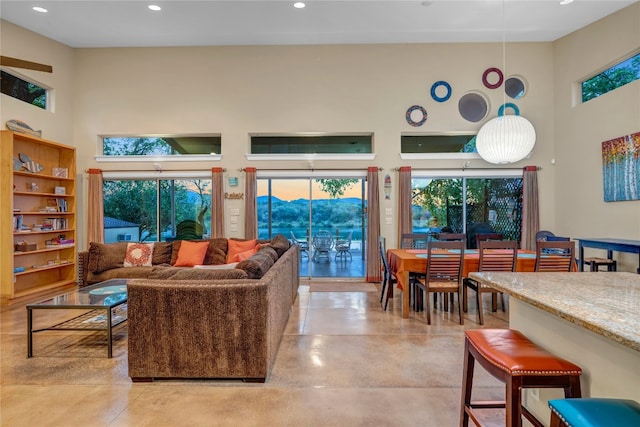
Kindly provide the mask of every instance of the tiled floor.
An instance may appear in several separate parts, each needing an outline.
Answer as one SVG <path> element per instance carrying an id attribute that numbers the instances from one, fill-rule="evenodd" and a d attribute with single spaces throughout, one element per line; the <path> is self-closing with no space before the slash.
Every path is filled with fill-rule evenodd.
<path id="1" fill-rule="evenodd" d="M 388 312 L 381 311 L 378 292 L 309 292 L 309 286 L 302 285 L 288 324 L 270 377 L 265 384 L 247 384 L 237 381 L 206 381 L 170 380 L 133 384 L 127 375 L 126 323 L 115 332 L 114 358 L 106 359 L 105 339 L 98 334 L 86 335 L 76 332 L 43 332 L 34 336 L 34 358 L 26 358 L 26 311 L 24 306 L 3 310 L 1 319 L 0 426 L 366 426 L 422 426 L 445 427 L 458 425 L 464 328 L 477 328 L 475 309 L 470 308 L 463 327 L 457 323 L 457 313 L 435 313 L 431 327 L 425 324 L 423 313 L 413 313 L 410 319 L 400 318 L 400 298 L 395 298 Z M 505 390 L 499 383 L 478 368 L 476 398 L 499 399 Z M 505 312 L 487 312 L 484 327 L 507 327 Z M 487 416 L 488 426 L 504 425 L 499 412 Z"/>

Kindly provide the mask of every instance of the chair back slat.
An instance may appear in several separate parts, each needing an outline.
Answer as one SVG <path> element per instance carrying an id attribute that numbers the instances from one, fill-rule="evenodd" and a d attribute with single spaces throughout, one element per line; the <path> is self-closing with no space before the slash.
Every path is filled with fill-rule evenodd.
<path id="1" fill-rule="evenodd" d="M 516 268 L 518 243 L 515 241 L 507 241 L 487 240 L 480 242 L 479 251 L 479 271 L 504 272 L 513 272 Z"/>
<path id="2" fill-rule="evenodd" d="M 540 272 L 570 272 L 574 263 L 575 241 L 538 241 L 536 244 L 536 260 L 535 271 Z"/>

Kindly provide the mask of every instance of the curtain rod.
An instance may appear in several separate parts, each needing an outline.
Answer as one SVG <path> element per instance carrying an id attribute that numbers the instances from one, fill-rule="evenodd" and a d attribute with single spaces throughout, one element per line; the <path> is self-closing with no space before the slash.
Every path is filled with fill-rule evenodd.
<path id="1" fill-rule="evenodd" d="M 102 172 L 112 173 L 143 172 L 203 172 L 211 172 L 211 169 L 193 169 L 195 170 L 187 169 L 162 169 L 144 170 L 136 169 L 126 170 L 110 169 L 88 168 L 83 171 L 88 174 L 91 169 L 98 169 Z M 222 168 L 222 172 L 227 172 L 226 168 Z"/>
<path id="2" fill-rule="evenodd" d="M 368 168 L 318 168 L 296 169 L 297 168 L 291 169 L 280 168 L 278 169 L 270 169 L 256 168 L 256 171 L 277 171 L 281 172 L 302 171 L 306 172 L 307 171 L 368 171 Z M 245 172 L 246 168 L 240 168 L 239 171 L 241 172 Z M 378 171 L 382 171 L 382 168 L 378 168 Z"/>
<path id="3" fill-rule="evenodd" d="M 524 169 L 523 167 L 519 168 L 413 168 L 412 166 L 411 170 L 414 171 L 454 171 L 458 170 L 465 171 L 469 170 L 470 171 L 480 170 L 501 171 L 523 171 Z M 543 167 L 537 166 L 537 170 L 542 170 Z M 399 171 L 401 168 L 394 168 L 393 171 Z"/>

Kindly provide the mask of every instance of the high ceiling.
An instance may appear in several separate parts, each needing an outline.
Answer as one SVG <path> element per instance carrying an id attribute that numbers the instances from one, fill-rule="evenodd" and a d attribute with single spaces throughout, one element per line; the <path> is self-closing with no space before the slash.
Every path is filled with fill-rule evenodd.
<path id="1" fill-rule="evenodd" d="M 309 0 L 303 9 L 293 8 L 294 1 L 244 1 L 142 1 L 114 0 L 110 1 L 0 0 L 0 18 L 72 47 L 119 47 L 241 45 L 413 43 L 456 42 L 488 42 L 553 41 L 631 4 L 638 0 L 577 0 L 562 6 L 559 0 L 485 0 L 385 1 Z M 34 12 L 31 7 L 38 5 L 48 9 L 47 13 Z M 163 10 L 155 12 L 148 9 L 149 4 L 158 4 Z"/>

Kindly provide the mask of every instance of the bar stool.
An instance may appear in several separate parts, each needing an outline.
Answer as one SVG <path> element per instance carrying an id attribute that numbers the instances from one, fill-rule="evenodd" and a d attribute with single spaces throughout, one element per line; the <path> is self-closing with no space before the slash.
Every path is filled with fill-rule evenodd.
<path id="1" fill-rule="evenodd" d="M 475 409 L 506 408 L 506 427 L 522 427 L 522 415 L 536 427 L 545 426 L 538 420 L 521 403 L 521 388 L 563 388 L 565 397 L 581 397 L 580 380 L 581 368 L 570 362 L 555 356 L 535 344 L 518 331 L 509 329 L 477 329 L 466 331 L 460 426 L 468 427 L 470 418 L 476 426 L 481 426 L 475 414 Z M 476 360 L 486 371 L 505 384 L 505 401 L 471 401 L 474 366 Z"/>
<path id="2" fill-rule="evenodd" d="M 611 259 L 607 258 L 593 257 L 584 258 L 583 263 L 590 266 L 590 271 L 595 272 L 599 271 L 599 266 L 606 266 L 608 271 L 617 271 L 617 264 L 616 260 Z"/>
<path id="3" fill-rule="evenodd" d="M 555 399 L 548 402 L 551 412 L 550 427 L 576 427 L 580 426 L 601 427 L 617 426 L 622 427 L 640 426 L 640 404 L 632 400 L 605 398 L 581 398 L 577 399 Z"/>

